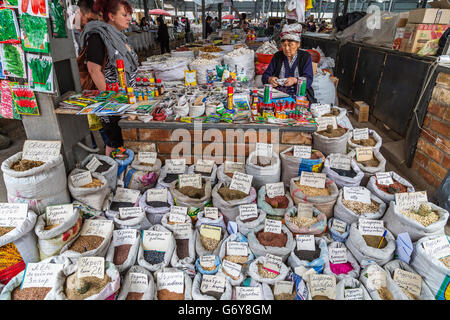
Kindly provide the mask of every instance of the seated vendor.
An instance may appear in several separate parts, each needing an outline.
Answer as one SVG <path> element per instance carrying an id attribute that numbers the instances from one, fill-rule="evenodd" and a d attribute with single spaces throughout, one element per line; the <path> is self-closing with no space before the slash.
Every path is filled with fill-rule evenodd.
<path id="1" fill-rule="evenodd" d="M 286 93 L 295 99 L 298 77 L 304 77 L 307 79 L 306 90 L 306 98 L 312 103 L 316 103 L 314 96 L 314 92 L 311 86 L 313 81 L 313 72 L 311 56 L 307 51 L 299 50 L 300 46 L 300 36 L 302 28 L 300 24 L 293 24 L 289 25 L 285 25 L 280 35 L 281 41 L 282 51 L 275 53 L 262 77 L 262 83 L 271 85 L 278 90 Z M 286 79 L 283 85 L 278 83 L 278 79 Z"/>

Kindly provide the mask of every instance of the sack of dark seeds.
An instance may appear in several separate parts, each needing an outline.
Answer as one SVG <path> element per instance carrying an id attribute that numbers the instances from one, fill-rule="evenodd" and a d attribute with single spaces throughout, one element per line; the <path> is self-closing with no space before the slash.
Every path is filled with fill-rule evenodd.
<path id="1" fill-rule="evenodd" d="M 150 271 L 154 272 L 169 265 L 175 248 L 175 239 L 170 231 L 161 225 L 155 225 L 147 230 L 142 230 L 142 237 L 138 255 L 138 264 Z"/>
<path id="2" fill-rule="evenodd" d="M 140 232 L 135 229 L 124 229 L 120 230 L 113 230 L 113 237 L 107 253 L 105 260 L 114 263 L 120 272 L 127 270 L 131 266 L 132 266 L 136 263 L 138 252 L 140 245 Z"/>

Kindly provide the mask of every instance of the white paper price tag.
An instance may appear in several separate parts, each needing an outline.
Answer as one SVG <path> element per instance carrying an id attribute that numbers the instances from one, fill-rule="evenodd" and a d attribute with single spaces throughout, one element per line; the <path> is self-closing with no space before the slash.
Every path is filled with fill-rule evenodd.
<path id="1" fill-rule="evenodd" d="M 146 195 L 146 201 L 149 202 L 158 201 L 167 203 L 168 201 L 168 190 L 164 188 L 159 188 L 161 189 L 148 189 Z"/>
<path id="2" fill-rule="evenodd" d="M 322 173 L 318 173 L 302 171 L 300 179 L 300 184 L 306 186 L 317 188 L 325 188 L 326 176 L 326 174 Z"/>
<path id="3" fill-rule="evenodd" d="M 148 279 L 146 274 L 140 273 L 129 273 L 129 292 L 144 293 L 145 293 L 148 287 Z"/>
<path id="4" fill-rule="evenodd" d="M 313 297 L 318 295 L 325 296 L 333 300 L 336 298 L 336 280 L 335 276 L 319 274 L 310 275 L 310 279 L 311 295 Z"/>
<path id="5" fill-rule="evenodd" d="M 178 182 L 179 188 L 188 187 L 198 188 L 198 189 L 202 188 L 202 178 L 200 174 L 182 174 L 178 176 Z"/>
<path id="6" fill-rule="evenodd" d="M 299 202 L 298 204 L 297 213 L 297 217 L 313 218 L 313 204 L 311 203 L 305 203 Z"/>
<path id="7" fill-rule="evenodd" d="M 206 160 L 200 159 L 196 162 L 195 167 L 195 171 L 197 172 L 209 174 L 212 172 L 214 165 L 214 161 L 212 160 Z"/>
<path id="8" fill-rule="evenodd" d="M 384 233 L 385 229 L 383 220 L 374 220 L 359 218 L 358 228 L 362 235 L 367 235 L 382 236 Z"/>
<path id="9" fill-rule="evenodd" d="M 248 256 L 248 247 L 247 243 L 243 242 L 227 241 L 226 244 L 226 254 L 229 255 L 244 256 Z"/>
<path id="10" fill-rule="evenodd" d="M 151 164 L 151 165 L 155 164 L 157 156 L 157 153 L 155 152 L 139 152 L 138 155 L 138 160 L 140 164 Z"/>
<path id="11" fill-rule="evenodd" d="M 252 175 L 243 174 L 243 173 L 236 171 L 233 175 L 233 177 L 229 187 L 229 189 L 236 190 L 243 192 L 246 194 L 249 194 L 253 177 Z"/>
<path id="12" fill-rule="evenodd" d="M 353 139 L 356 141 L 362 140 L 366 140 L 369 139 L 369 133 L 368 128 L 364 128 L 360 129 L 356 128 L 353 131 Z"/>
<path id="13" fill-rule="evenodd" d="M 322 131 L 327 130 L 327 126 L 330 125 L 334 128 L 332 129 L 337 129 L 337 124 L 336 117 L 334 116 L 331 116 L 327 117 L 322 117 L 316 118 L 316 121 L 318 125 L 317 131 Z"/>
<path id="14" fill-rule="evenodd" d="M 344 299 L 347 300 L 362 300 L 364 299 L 363 292 L 362 288 L 355 288 L 353 289 L 345 289 L 344 292 Z"/>
<path id="15" fill-rule="evenodd" d="M 206 274 L 202 276 L 202 280 L 200 290 L 202 293 L 211 292 L 215 292 L 222 293 L 225 291 L 225 287 L 226 279 L 224 276 L 216 275 L 208 275 Z"/>
<path id="16" fill-rule="evenodd" d="M 316 104 L 311 104 L 311 106 L 310 108 L 312 113 L 315 118 L 321 117 L 325 114 L 327 114 L 331 112 L 331 106 L 330 104 L 326 104 L 314 103 Z"/>
<path id="17" fill-rule="evenodd" d="M 243 173 L 245 173 L 244 163 L 237 162 L 225 161 L 224 168 L 224 173 L 233 173 L 237 171 Z"/>
<path id="18" fill-rule="evenodd" d="M 105 259 L 102 257 L 80 257 L 78 260 L 77 277 L 80 279 L 86 277 L 95 277 L 103 279 L 105 271 L 104 272 L 105 263 Z"/>
<path id="19" fill-rule="evenodd" d="M 239 208 L 240 219 L 243 220 L 245 220 L 258 217 L 257 206 L 256 204 L 248 204 L 246 205 L 240 205 Z"/>
<path id="20" fill-rule="evenodd" d="M 121 229 L 117 230 L 113 230 L 113 238 L 112 242 L 113 246 L 114 247 L 127 244 L 133 245 L 136 241 L 137 235 L 137 230 L 135 229 Z"/>
<path id="21" fill-rule="evenodd" d="M 373 149 L 370 147 L 363 147 L 359 148 L 356 148 L 356 160 L 359 162 L 372 160 L 373 158 Z"/>
<path id="22" fill-rule="evenodd" d="M 55 286 L 58 273 L 63 269 L 63 264 L 45 263 L 27 263 L 23 280 L 21 285 L 21 289 L 37 287 L 46 288 L 52 288 Z"/>
<path id="23" fill-rule="evenodd" d="M 70 176 L 71 180 L 71 181 L 74 187 L 79 187 L 87 185 L 91 183 L 92 183 L 92 176 L 90 171 L 86 171 Z"/>
<path id="24" fill-rule="evenodd" d="M 347 263 L 348 259 L 347 258 L 347 249 L 345 248 L 329 248 L 329 259 L 331 263 L 336 264 L 342 264 Z"/>
<path id="25" fill-rule="evenodd" d="M 264 232 L 270 232 L 280 234 L 282 229 L 282 222 L 278 220 L 268 219 L 265 220 Z"/>
<path id="26" fill-rule="evenodd" d="M 143 250 L 153 250 L 162 252 L 166 252 L 169 247 L 172 234 L 170 232 L 160 231 L 148 230 L 144 230 L 142 234 L 142 244 Z"/>
<path id="27" fill-rule="evenodd" d="M 330 164 L 330 168 L 333 169 L 345 170 L 349 171 L 351 168 L 351 159 L 348 155 L 338 154 L 334 153 L 336 154 L 331 154 L 329 157 Z"/>
<path id="28" fill-rule="evenodd" d="M 425 191 L 418 191 L 420 192 L 415 192 L 407 193 L 409 192 L 401 193 L 395 193 L 395 202 L 397 207 L 401 209 L 408 210 L 413 210 L 417 211 L 419 208 L 421 203 L 428 202 L 427 196 L 427 192 Z"/>
<path id="29" fill-rule="evenodd" d="M 204 217 L 207 218 L 214 220 L 216 220 L 220 217 L 219 216 L 218 208 L 212 207 L 205 207 L 204 210 Z"/>
<path id="30" fill-rule="evenodd" d="M 237 286 L 235 287 L 236 291 L 236 300 L 258 300 L 262 299 L 261 288 L 262 287 L 245 287 Z"/>
<path id="31" fill-rule="evenodd" d="M 315 242 L 314 235 L 296 235 L 296 238 L 297 250 L 304 250 L 311 251 L 315 251 Z"/>
<path id="32" fill-rule="evenodd" d="M 185 223 L 188 217 L 187 213 L 188 208 L 186 207 L 175 206 L 171 206 L 171 209 L 168 217 L 170 222 L 175 223 Z"/>
<path id="33" fill-rule="evenodd" d="M 222 240 L 221 239 L 222 228 L 217 226 L 202 224 L 200 228 L 200 235 L 205 236 L 203 237 L 214 239 L 218 241 Z"/>
<path id="34" fill-rule="evenodd" d="M 214 255 L 205 255 L 200 257 L 200 264 L 202 268 L 211 268 L 215 267 L 215 260 L 216 260 Z"/>
<path id="35" fill-rule="evenodd" d="M 119 187 L 117 187 L 115 195 L 113 199 L 114 202 L 123 202 L 135 204 L 140 194 L 139 190 L 128 189 Z"/>
<path id="36" fill-rule="evenodd" d="M 284 196 L 285 194 L 285 190 L 283 181 L 278 183 L 270 183 L 265 185 L 266 193 L 269 198 L 272 198 L 278 196 Z"/>
<path id="37" fill-rule="evenodd" d="M 39 161 L 48 162 L 58 158 L 60 154 L 61 145 L 61 141 L 52 141 L 30 140 L 26 140 L 24 143 L 22 153 L 22 159 L 25 160 Z"/>
<path id="38" fill-rule="evenodd" d="M 402 270 L 403 269 L 396 268 L 394 271 L 394 275 L 393 279 L 395 283 L 396 282 L 398 286 L 404 289 L 414 295 L 418 297 L 420 296 L 421 292 L 422 280 L 421 276 L 415 273 L 410 272 Z"/>
<path id="39" fill-rule="evenodd" d="M 157 275 L 157 290 L 159 291 L 165 289 L 171 292 L 177 293 L 181 294 L 184 293 L 184 274 L 181 270 L 176 272 L 158 272 Z"/>
<path id="40" fill-rule="evenodd" d="M 68 220 L 73 214 L 74 212 L 73 208 L 73 204 L 63 204 L 65 205 L 60 205 L 50 206 L 46 207 L 45 216 L 46 226 L 52 226 L 61 224 Z"/>
<path id="41" fill-rule="evenodd" d="M 274 273 L 279 274 L 283 264 L 282 259 L 282 257 L 280 257 L 270 254 L 266 254 L 264 258 L 264 261 L 263 268 L 268 271 Z"/>
<path id="42" fill-rule="evenodd" d="M 119 218 L 122 219 L 136 218 L 144 215 L 144 212 L 142 208 L 138 207 L 126 207 L 124 208 L 119 208 Z"/>
<path id="43" fill-rule="evenodd" d="M 0 227 L 16 227 L 22 224 L 26 220 L 28 212 L 28 203 L 0 203 Z"/>
<path id="44" fill-rule="evenodd" d="M 102 165 L 101 161 L 99 161 L 94 155 L 91 160 L 86 164 L 85 168 L 89 170 L 90 172 L 94 172 Z"/>
<path id="45" fill-rule="evenodd" d="M 306 159 L 310 159 L 311 158 L 312 148 L 311 146 L 294 146 L 294 157 L 302 158 Z"/>
<path id="46" fill-rule="evenodd" d="M 83 224 L 80 234 L 84 236 L 94 235 L 95 236 L 99 236 L 104 238 L 108 238 L 111 235 L 114 228 L 113 221 L 109 220 L 106 220 L 100 219 L 98 220 L 86 220 Z"/>
<path id="47" fill-rule="evenodd" d="M 335 218 L 333 220 L 332 226 L 331 228 L 336 231 L 342 234 L 343 233 L 345 232 L 347 227 L 347 223 L 343 221 L 339 220 Z"/>
<path id="48" fill-rule="evenodd" d="M 175 239 L 177 240 L 188 239 L 190 238 L 192 233 L 192 229 L 191 224 L 187 223 L 183 223 L 179 224 L 176 224 L 174 227 L 173 234 Z"/>
<path id="49" fill-rule="evenodd" d="M 294 283 L 291 281 L 277 281 L 274 286 L 274 295 L 285 294 L 292 294 L 293 288 Z"/>
<path id="50" fill-rule="evenodd" d="M 343 190 L 344 200 L 350 201 L 354 201 L 363 203 L 367 204 L 371 204 L 371 195 L 370 190 L 364 187 L 345 187 L 344 185 Z"/>
<path id="51" fill-rule="evenodd" d="M 182 158 L 184 159 L 169 159 L 165 160 L 165 169 L 166 173 L 171 174 L 181 174 L 185 172 L 186 163 L 186 159 Z"/>
<path id="52" fill-rule="evenodd" d="M 256 143 L 256 156 L 268 157 L 272 157 L 273 147 L 273 145 L 272 144 L 260 143 Z"/>
<path id="53" fill-rule="evenodd" d="M 387 286 L 386 277 L 386 273 L 376 268 L 370 268 L 372 267 L 371 265 L 368 269 L 368 285 L 374 287 L 375 289 L 379 289 Z"/>
<path id="54" fill-rule="evenodd" d="M 222 267 L 225 272 L 229 275 L 236 278 L 240 276 L 242 268 L 243 267 L 239 264 L 234 263 L 227 260 L 223 260 L 222 263 Z"/>
<path id="55" fill-rule="evenodd" d="M 428 240 L 423 242 L 422 245 L 424 249 L 428 254 L 436 259 L 440 259 L 446 257 L 450 255 L 450 245 L 446 235 L 443 235 L 436 238 Z"/>
<path id="56" fill-rule="evenodd" d="M 375 174 L 376 176 L 377 183 L 381 185 L 390 185 L 394 183 L 394 182 L 389 172 L 380 172 Z"/>

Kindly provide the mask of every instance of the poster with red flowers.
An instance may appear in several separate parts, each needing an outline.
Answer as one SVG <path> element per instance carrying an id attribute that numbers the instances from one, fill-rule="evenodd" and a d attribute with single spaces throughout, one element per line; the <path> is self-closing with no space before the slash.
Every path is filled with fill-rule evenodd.
<path id="1" fill-rule="evenodd" d="M 0 118 L 13 119 L 21 120 L 21 117 L 14 108 L 13 105 L 13 100 L 11 90 L 9 85 L 9 81 L 5 80 L 1 80 L 3 81 L 0 81 Z"/>
<path id="2" fill-rule="evenodd" d="M 17 83 L 10 82 L 10 86 L 13 98 L 14 106 L 18 113 L 22 115 L 39 115 L 39 111 L 38 106 L 35 95 L 33 91 L 29 89 L 27 85 L 20 85 Z"/>
<path id="3" fill-rule="evenodd" d="M 27 13 L 31 15 L 40 17 L 44 17 L 48 18 L 49 16 L 49 10 L 48 1 L 46 0 L 19 0 L 18 3 L 19 12 L 22 14 L 23 13 Z"/>

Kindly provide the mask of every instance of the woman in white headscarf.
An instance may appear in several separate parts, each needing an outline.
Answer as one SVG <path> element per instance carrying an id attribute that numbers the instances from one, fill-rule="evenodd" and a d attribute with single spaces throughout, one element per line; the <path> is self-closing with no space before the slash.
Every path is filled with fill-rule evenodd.
<path id="1" fill-rule="evenodd" d="M 288 94 L 292 97 L 295 97 L 297 84 L 299 77 L 305 77 L 307 82 L 306 87 L 306 97 L 311 103 L 315 103 L 314 92 L 311 86 L 313 81 L 313 70 L 311 57 L 309 53 L 300 49 L 300 37 L 302 29 L 300 24 L 295 23 L 290 25 L 285 25 L 280 35 L 282 51 L 277 52 L 273 57 L 268 67 L 262 76 L 262 83 L 271 85 L 279 90 Z"/>

